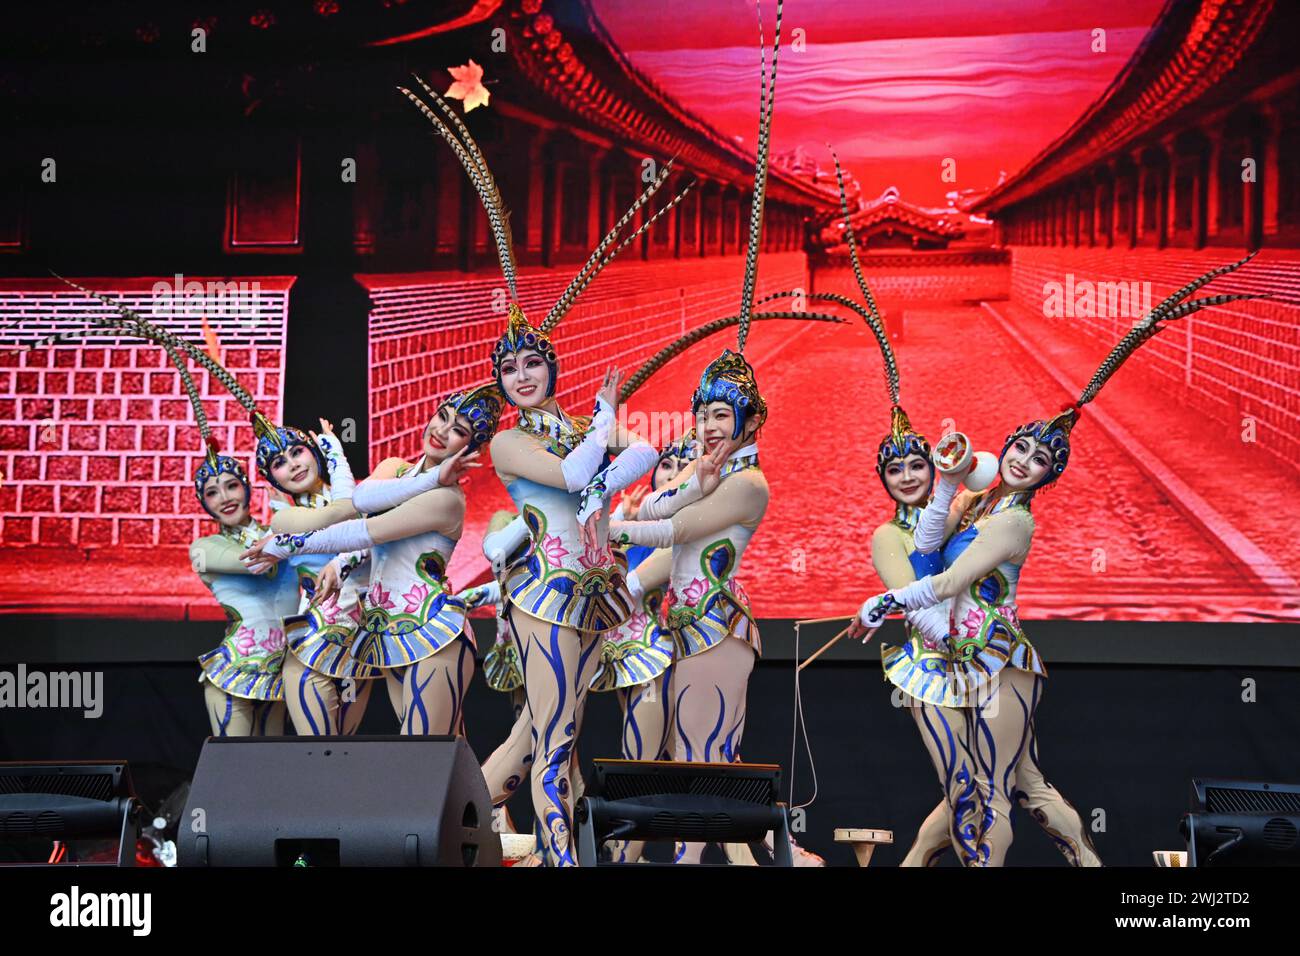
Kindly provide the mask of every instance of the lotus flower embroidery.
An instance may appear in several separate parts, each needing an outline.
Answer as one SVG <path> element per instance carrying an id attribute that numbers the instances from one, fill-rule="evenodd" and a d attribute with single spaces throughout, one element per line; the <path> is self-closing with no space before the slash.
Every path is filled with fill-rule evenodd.
<path id="1" fill-rule="evenodd" d="M 429 592 L 429 588 L 427 584 L 423 583 L 418 583 L 402 596 L 406 602 L 405 613 L 414 613 L 420 610 Z"/>
<path id="2" fill-rule="evenodd" d="M 682 601 L 687 606 L 693 607 L 697 605 L 708 589 L 707 582 L 700 578 L 695 578 L 687 585 L 682 594 Z"/>
<path id="3" fill-rule="evenodd" d="M 380 582 L 375 582 L 371 588 L 368 600 L 371 605 L 386 610 L 394 609 L 396 605 L 390 598 L 390 592 L 384 590 Z"/>
<path id="4" fill-rule="evenodd" d="M 241 626 L 235 636 L 235 649 L 240 656 L 248 656 L 254 649 L 257 645 L 256 636 L 254 630 L 245 626 Z"/>
<path id="5" fill-rule="evenodd" d="M 595 568 L 608 566 L 613 563 L 612 555 L 607 546 L 598 546 L 594 547 L 585 547 L 583 552 L 578 558 L 579 565 L 588 570 Z"/>
<path id="6" fill-rule="evenodd" d="M 555 566 L 561 564 L 563 558 L 568 556 L 570 552 L 564 548 L 562 540 L 559 536 L 547 534 L 541 542 L 541 549 L 548 564 Z"/>
<path id="7" fill-rule="evenodd" d="M 285 638 L 282 629 L 278 628 L 271 628 L 266 638 L 261 641 L 259 646 L 263 648 L 267 653 L 275 653 L 281 650 L 285 645 Z"/>
<path id="8" fill-rule="evenodd" d="M 976 608 L 971 608 L 967 612 L 961 623 L 963 631 L 963 637 L 967 639 L 973 639 L 978 635 L 986 618 L 986 614 L 982 609 Z"/>
<path id="9" fill-rule="evenodd" d="M 639 636 L 643 634 L 650 621 L 649 617 L 641 608 L 637 608 L 633 613 L 628 622 L 628 628 L 634 635 Z"/>

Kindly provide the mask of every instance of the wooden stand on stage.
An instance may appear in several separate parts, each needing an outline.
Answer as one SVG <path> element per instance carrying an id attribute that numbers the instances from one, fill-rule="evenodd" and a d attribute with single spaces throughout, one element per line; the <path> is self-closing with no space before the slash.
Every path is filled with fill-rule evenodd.
<path id="1" fill-rule="evenodd" d="M 851 845 L 860 867 L 868 867 L 875 849 L 878 845 L 894 843 L 892 831 L 875 829 L 859 828 L 837 828 L 834 832 L 834 838 L 837 843 L 846 843 Z"/>

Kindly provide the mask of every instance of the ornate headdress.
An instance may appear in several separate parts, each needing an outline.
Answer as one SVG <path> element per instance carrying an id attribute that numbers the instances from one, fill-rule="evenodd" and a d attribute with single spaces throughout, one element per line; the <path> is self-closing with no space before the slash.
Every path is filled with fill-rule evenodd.
<path id="1" fill-rule="evenodd" d="M 466 451 L 472 452 L 490 439 L 496 430 L 498 421 L 505 404 L 505 398 L 499 386 L 493 381 L 448 394 L 439 405 L 439 409 L 450 406 L 454 415 L 463 416 L 470 420 L 472 434 Z"/>
<path id="2" fill-rule="evenodd" d="M 1180 319 L 1206 308 L 1239 300 L 1265 298 L 1269 296 L 1246 294 L 1222 294 L 1186 301 L 1190 295 L 1216 278 L 1236 270 L 1251 260 L 1256 253 L 1252 252 L 1237 262 L 1211 270 L 1176 291 L 1156 306 L 1123 337 L 1105 358 L 1076 401 L 1066 406 L 1054 417 L 1025 423 L 1008 435 L 999 456 L 1000 463 L 1013 443 L 1022 438 L 1028 438 L 1048 449 L 1053 457 L 1047 474 L 1029 490 L 1034 491 L 1057 480 L 1069 463 L 1071 430 L 1081 417 L 1081 407 L 1092 401 L 1118 368 L 1144 344 L 1164 328 L 1163 323 Z"/>
<path id="3" fill-rule="evenodd" d="M 622 232 L 669 177 L 674 165 L 672 160 L 665 163 L 656 177 L 604 237 L 552 307 L 541 324 L 535 327 L 530 323 L 519 304 L 513 246 L 508 213 L 482 152 L 454 110 L 417 75 L 416 81 L 441 113 L 441 117 L 418 95 L 403 87 L 398 88 L 432 124 L 436 133 L 450 146 L 467 173 L 487 214 L 509 296 L 505 329 L 491 351 L 493 373 L 502 396 L 513 404 L 501 382 L 501 366 L 508 357 L 523 349 L 533 349 L 541 355 L 548 369 L 546 397 L 554 395 L 559 361 L 549 335 L 568 312 L 582 291 L 617 254 L 652 226 L 657 219 L 675 207 L 692 187 L 691 183 L 628 236 L 619 241 Z"/>
<path id="4" fill-rule="evenodd" d="M 659 455 L 659 463 L 669 458 L 674 458 L 689 462 L 699 457 L 699 447 L 695 430 L 693 426 L 677 439 L 665 445 Z"/>
<path id="5" fill-rule="evenodd" d="M 205 456 L 194 474 L 195 493 L 201 506 L 215 519 L 219 517 L 208 507 L 204 492 L 207 481 L 225 474 L 233 475 L 243 487 L 245 508 L 251 505 L 251 485 L 243 465 L 235 458 L 221 454 L 216 440 L 212 434 L 204 406 L 198 390 L 182 357 L 169 342 L 164 347 L 182 379 L 183 384 L 194 409 L 196 421 L 204 448 Z"/>
<path id="6" fill-rule="evenodd" d="M 770 78 L 768 72 L 760 6 L 760 110 L 753 193 L 738 325 L 737 351 L 726 350 L 705 368 L 692 399 L 693 411 L 714 401 L 726 402 L 732 409 L 734 421 L 732 439 L 739 438 L 747 421 L 752 418 L 761 427 L 767 417 L 767 406 L 759 390 L 754 370 L 744 357 L 744 350 L 753 314 L 758 258 L 761 245 L 763 219 L 770 150 L 770 135 L 775 95 L 783 0 L 778 0 Z"/>

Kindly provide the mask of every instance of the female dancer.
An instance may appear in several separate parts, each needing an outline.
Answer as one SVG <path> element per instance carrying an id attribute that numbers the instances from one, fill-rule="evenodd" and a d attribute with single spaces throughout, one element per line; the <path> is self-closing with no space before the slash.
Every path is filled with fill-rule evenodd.
<path id="1" fill-rule="evenodd" d="M 250 516 L 251 487 L 242 465 L 236 459 L 220 454 L 199 393 L 182 356 L 194 355 L 192 346 L 148 322 L 124 304 L 61 277 L 65 283 L 119 311 L 121 318 L 92 316 L 98 327 L 52 336 L 53 341 L 104 332 L 140 338 L 163 347 L 176 368 L 193 407 L 205 455 L 193 478 L 200 506 L 219 523 L 220 532 L 197 539 L 190 547 L 191 565 L 225 610 L 229 623 L 221 645 L 199 657 L 206 704 L 214 736 L 280 735 L 284 721 L 282 666 L 285 644 L 282 616 L 296 610 L 296 601 L 286 608 L 286 577 L 277 566 L 251 571 L 237 558 L 240 551 L 266 531 L 264 526 Z M 202 352 L 200 363 L 212 370 L 217 364 Z"/>
<path id="2" fill-rule="evenodd" d="M 494 384 L 447 396 L 423 431 L 423 455 L 414 463 L 389 458 L 353 490 L 352 505 L 371 516 L 343 521 L 305 534 L 281 534 L 263 539 L 242 556 L 253 566 L 297 554 L 334 554 L 369 550 L 371 555 L 370 587 L 360 598 L 361 619 L 354 631 L 351 652 L 359 664 L 383 673 L 404 734 L 457 734 L 463 731 L 463 698 L 474 669 L 474 643 L 465 626 L 466 603 L 450 590 L 444 573 L 461 531 L 466 503 L 458 481 L 475 463 L 478 448 L 494 433 L 503 402 Z M 331 597 L 318 588 L 318 603 Z"/>
<path id="3" fill-rule="evenodd" d="M 235 459 L 219 454 L 196 388 L 183 364 L 177 365 L 194 406 L 206 456 L 193 477 L 199 503 L 220 525 L 219 533 L 197 539 L 190 547 L 191 565 L 225 611 L 229 622 L 222 644 L 199 658 L 205 701 L 214 736 L 277 736 L 283 733 L 285 711 L 281 671 L 285 651 L 282 570 L 278 565 L 253 573 L 239 560 L 239 552 L 268 530 L 250 515 L 251 487 L 242 465 Z"/>
<path id="4" fill-rule="evenodd" d="M 1046 669 L 1021 627 L 1014 598 L 1020 571 L 1031 547 L 1034 523 L 1028 506 L 1037 491 L 1059 478 L 1068 463 L 1072 430 L 1083 408 L 1128 357 L 1169 322 L 1211 306 L 1253 296 L 1224 294 L 1183 302 L 1205 283 L 1244 264 L 1250 258 L 1210 272 L 1174 293 L 1132 329 L 1108 355 L 1077 400 L 1051 419 L 1034 421 L 1018 428 L 1007 438 L 999 458 L 999 484 L 988 492 L 956 494 L 961 473 L 940 479 L 933 498 L 919 517 L 914 532 L 915 549 L 925 553 L 941 550 L 945 569 L 865 601 L 849 633 L 869 639 L 890 611 L 921 611 L 951 599 L 956 632 L 946 647 L 918 651 L 912 644 L 884 657 L 892 680 L 906 682 L 913 695 L 941 703 L 932 710 L 935 723 L 927 728 L 926 740 L 952 809 L 952 843 L 964 865 L 1001 866 L 1012 839 L 1010 812 L 1016 768 L 1033 735 L 1033 721 Z M 1090 845 L 1074 846 L 1081 863 L 1099 863 Z M 1087 837 L 1080 826 L 1076 832 L 1086 845 Z"/>
<path id="5" fill-rule="evenodd" d="M 656 633 L 674 642 L 677 655 L 671 682 L 676 729 L 674 758 L 686 761 L 736 761 L 744 724 L 747 681 L 762 647 L 744 590 L 735 579 L 745 549 L 765 512 L 770 492 L 759 466 L 756 438 L 768 412 L 753 371 L 743 354 L 751 318 L 761 234 L 782 10 L 778 3 L 770 91 L 764 58 L 754 193 L 739 319 L 737 352 L 726 350 L 705 369 L 692 400 L 701 452 L 689 480 L 645 499 L 634 522 L 617 522 L 613 529 L 618 542 L 672 549 L 671 586 Z M 698 864 L 704 843 L 680 845 L 677 860 Z"/>
<path id="6" fill-rule="evenodd" d="M 357 616 L 356 601 L 360 575 L 352 575 L 342 587 L 341 595 L 315 606 L 313 598 L 319 574 L 344 576 L 361 562 L 361 555 L 348 555 L 344 563 L 322 555 L 295 555 L 281 581 L 286 591 L 284 608 L 296 594 L 297 616 L 286 616 L 283 623 L 289 652 L 285 656 L 282 674 L 286 687 L 285 701 L 296 732 L 300 735 L 355 733 L 370 693 L 369 680 L 379 674 L 358 664 L 347 651 Z M 322 434 L 316 436 L 288 426 L 275 427 L 261 413 L 252 397 L 231 373 L 198 346 L 148 323 L 127 306 L 70 282 L 75 287 L 116 308 L 138 334 L 188 356 L 215 377 L 248 412 L 257 441 L 255 457 L 259 473 L 274 489 L 291 498 L 295 506 L 281 507 L 271 520 L 272 531 L 306 531 L 335 520 L 339 514 L 355 513 L 350 502 L 354 483 L 349 466 L 327 424 L 322 419 Z"/>
<path id="7" fill-rule="evenodd" d="M 657 178 L 607 234 L 538 327 L 531 326 L 520 307 L 509 224 L 501 198 L 482 153 L 452 108 L 420 80 L 423 91 L 442 116 L 410 90 L 401 90 L 453 150 L 471 180 L 488 215 L 509 297 L 506 328 L 491 352 L 494 377 L 506 400 L 520 409 L 517 426 L 493 437 L 490 454 L 497 474 L 517 506 L 532 544 L 527 558 L 509 569 L 502 591 L 513 636 L 519 645 L 534 744 L 532 787 L 534 810 L 542 826 L 549 862 L 562 867 L 576 862 L 570 846 L 572 812 L 571 755 L 601 634 L 626 620 L 632 609 L 624 581 L 625 564 L 608 549 L 606 503 L 610 495 L 633 483 L 656 463 L 654 448 L 613 422 L 618 370 L 607 371 L 592 419 L 570 416 L 554 399 L 559 361 L 548 337 L 589 282 L 625 247 L 682 199 L 681 193 L 615 246 L 630 221 L 670 176 L 673 164 L 665 162 Z M 609 451 L 617 456 L 602 469 Z"/>
<path id="8" fill-rule="evenodd" d="M 673 646 L 670 639 L 653 627 L 670 573 L 672 556 L 670 549 L 655 549 L 633 545 L 624 553 L 628 564 L 627 585 L 636 606 L 630 619 L 607 634 L 601 648 L 599 665 L 590 688 L 598 692 L 616 690 L 623 718 L 621 739 L 624 760 L 664 760 L 671 723 L 670 695 L 664 692 L 673 661 Z M 651 475 L 650 491 L 664 488 L 699 454 L 693 429 L 664 448 Z M 643 495 L 634 491 L 625 496 L 611 518 L 615 522 L 635 519 Z"/>
<path id="9" fill-rule="evenodd" d="M 833 302 L 857 313 L 872 331 L 881 352 L 891 404 L 891 430 L 878 447 L 876 472 L 895 505 L 895 518 L 878 527 L 872 537 L 872 559 L 877 574 L 888 587 L 903 587 L 920 576 L 943 571 L 942 555 L 917 551 L 913 538 L 914 529 L 933 488 L 935 473 L 929 441 L 914 429 L 899 403 L 899 375 L 894 353 L 858 260 L 854 233 L 848 226 L 848 209 L 840 163 L 832 150 L 846 226 L 845 238 L 851 264 L 863 301 L 829 293 L 804 293 L 809 300 Z M 883 644 L 884 677 L 901 689 L 925 739 L 926 728 L 940 723 L 932 711 L 937 704 L 916 692 L 917 677 L 935 665 L 931 662 L 948 651 L 950 600 L 940 605 L 906 613 L 904 627 L 908 641 L 903 651 Z M 1042 776 L 1032 738 L 1015 770 L 1015 796 L 1053 840 L 1072 865 L 1101 865 L 1077 813 Z M 951 845 L 951 815 L 945 794 L 920 827 L 915 841 L 900 866 L 933 866 Z M 791 296 L 794 292 L 768 294 L 762 301 Z"/>

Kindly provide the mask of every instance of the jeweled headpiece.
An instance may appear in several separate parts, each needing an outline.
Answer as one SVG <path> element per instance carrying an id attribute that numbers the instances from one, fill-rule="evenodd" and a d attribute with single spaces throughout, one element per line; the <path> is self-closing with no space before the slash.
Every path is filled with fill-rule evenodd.
<path id="1" fill-rule="evenodd" d="M 287 455 L 292 448 L 299 446 L 307 447 L 312 453 L 317 465 L 318 475 L 322 480 L 328 481 L 328 469 L 324 454 L 318 445 L 306 432 L 291 426 L 274 426 L 259 412 L 254 411 L 252 418 L 253 429 L 256 437 L 255 460 L 259 474 L 276 489 L 287 494 L 291 493 L 275 479 L 272 472 L 272 464 L 279 455 Z"/>
<path id="2" fill-rule="evenodd" d="M 545 396 L 549 398 L 554 394 L 558 370 L 558 358 L 549 338 L 531 325 L 520 308 L 513 301 L 509 306 L 506 330 L 494 345 L 491 356 L 494 376 L 502 395 L 509 401 L 501 376 L 501 365 L 511 356 L 525 348 L 538 352 L 546 363 L 548 374 Z"/>
<path id="3" fill-rule="evenodd" d="M 468 389 L 450 393 L 438 407 L 450 406 L 454 415 L 467 417 L 471 425 L 471 437 L 466 451 L 472 452 L 491 439 L 496 430 L 500 415 L 505 405 L 504 393 L 497 383 L 485 383 Z"/>
<path id="4" fill-rule="evenodd" d="M 1077 400 L 1050 419 L 1033 421 L 1020 426 L 1008 436 L 999 457 L 999 464 L 1015 441 L 1022 438 L 1028 438 L 1047 448 L 1053 457 L 1046 475 L 1029 490 L 1036 490 L 1057 480 L 1064 471 L 1069 461 L 1071 430 L 1082 416 L 1082 407 L 1094 399 L 1102 387 L 1128 358 L 1165 327 L 1163 323 L 1180 319 L 1206 308 L 1238 300 L 1268 298 L 1268 295 L 1236 294 L 1222 294 L 1186 301 L 1190 295 L 1216 278 L 1236 270 L 1251 260 L 1256 253 L 1252 252 L 1237 262 L 1211 270 L 1176 291 L 1156 306 L 1127 333 L 1105 358 Z"/>
<path id="5" fill-rule="evenodd" d="M 758 422 L 759 428 L 766 421 L 767 406 L 759 391 L 753 368 L 744 358 L 742 354 L 727 349 L 705 368 L 692 399 L 692 409 L 697 412 L 703 406 L 711 402 L 725 402 L 732 407 L 734 422 L 732 438 L 738 438 L 746 422 L 752 418 Z"/>
<path id="6" fill-rule="evenodd" d="M 892 462 L 902 460 L 911 455 L 921 455 L 929 465 L 931 483 L 933 481 L 935 469 L 931 454 L 931 447 L 927 439 L 915 430 L 903 409 L 895 404 L 891 411 L 891 430 L 878 447 L 876 471 L 884 484 L 886 467 Z"/>
<path id="7" fill-rule="evenodd" d="M 692 426 L 681 437 L 665 445 L 659 456 L 659 462 L 669 458 L 676 458 L 689 462 L 699 457 L 700 451 L 695 430 Z"/>
<path id="8" fill-rule="evenodd" d="M 694 184 L 689 184 L 668 203 L 619 242 L 620 236 L 636 215 L 667 180 L 673 169 L 674 161 L 665 162 L 656 177 L 606 235 L 554 304 L 540 326 L 533 327 L 520 308 L 509 216 L 484 156 L 466 127 L 452 107 L 416 75 L 415 80 L 438 111 L 431 107 L 418 95 L 403 87 L 398 88 L 432 125 L 435 131 L 450 147 L 464 168 L 479 197 L 488 217 L 509 297 L 505 331 L 494 345 L 491 354 L 494 376 L 505 400 L 514 404 L 501 382 L 500 366 L 507 357 L 523 349 L 534 349 L 541 354 L 548 367 L 547 398 L 554 394 L 559 362 L 549 336 L 588 284 L 626 247 L 681 201 Z"/>

